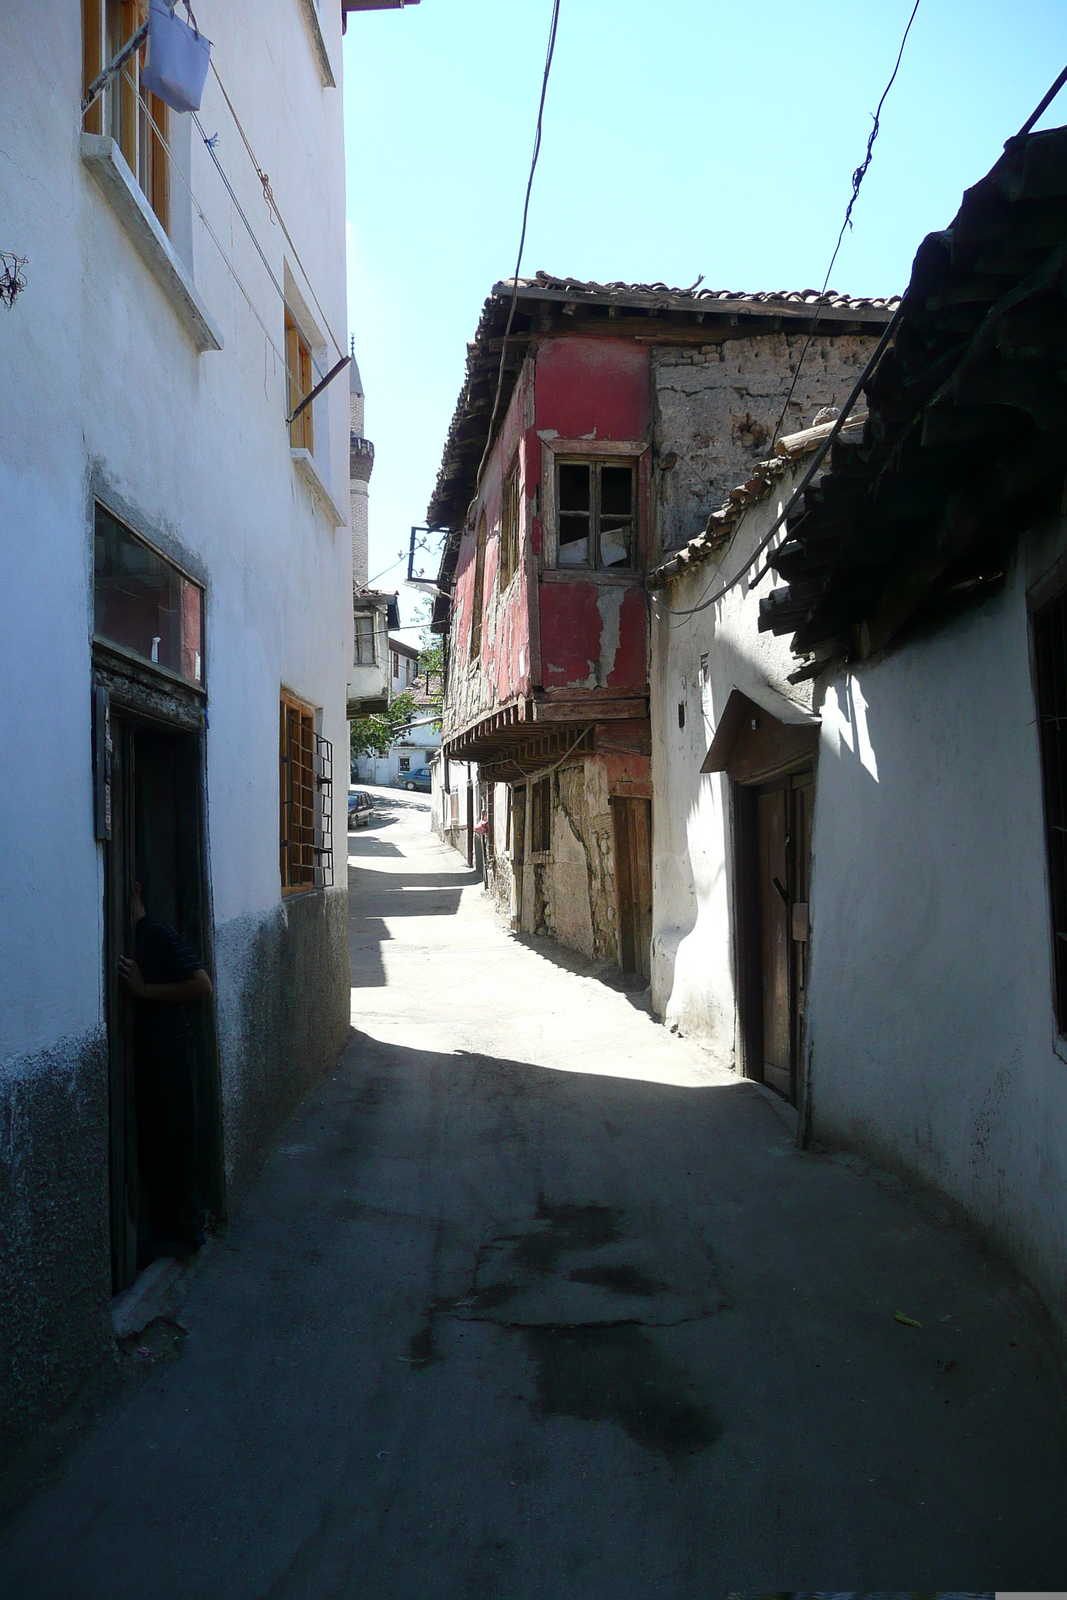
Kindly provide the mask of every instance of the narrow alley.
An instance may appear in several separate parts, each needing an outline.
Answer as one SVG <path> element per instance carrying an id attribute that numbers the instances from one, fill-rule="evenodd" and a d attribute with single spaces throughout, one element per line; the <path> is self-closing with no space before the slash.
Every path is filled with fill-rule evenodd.
<path id="1" fill-rule="evenodd" d="M 460 857 L 433 838 L 422 797 L 379 792 L 371 826 L 348 837 L 353 1035 L 338 1064 L 274 1141 L 224 1236 L 208 1249 L 170 1323 L 172 1359 L 150 1359 L 17 1523 L 0 1553 L 0 1593 L 22 1597 L 451 1597 L 682 1597 L 737 1588 L 801 1589 L 816 1575 L 858 1587 L 1053 1587 L 1059 1573 L 1067 1508 L 1058 1364 L 1044 1317 L 1017 1277 L 933 1201 L 850 1158 L 800 1150 L 771 1093 L 709 1066 L 700 1048 L 654 1022 L 640 996 L 506 931 Z"/>

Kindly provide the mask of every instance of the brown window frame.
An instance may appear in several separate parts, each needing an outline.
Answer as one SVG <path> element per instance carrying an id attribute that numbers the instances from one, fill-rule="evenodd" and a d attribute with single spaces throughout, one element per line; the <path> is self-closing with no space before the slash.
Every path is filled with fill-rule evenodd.
<path id="1" fill-rule="evenodd" d="M 566 454 L 554 456 L 554 474 L 556 571 L 600 571 L 626 573 L 635 571 L 637 566 L 638 500 L 638 462 L 633 457 Z M 602 477 L 605 470 L 629 471 L 631 481 L 630 511 L 627 517 L 602 512 Z M 570 467 L 587 468 L 589 475 L 589 502 L 587 511 L 562 507 L 561 472 Z M 586 516 L 588 525 L 588 558 L 581 562 L 563 561 L 562 554 L 565 547 L 562 537 L 564 519 Z M 626 562 L 603 563 L 602 542 L 605 530 L 603 526 L 605 521 L 628 529 L 628 558 Z"/>
<path id="2" fill-rule="evenodd" d="M 552 773 L 530 781 L 530 815 L 531 819 L 530 848 L 531 855 L 547 856 L 551 850 L 552 784 Z"/>
<path id="3" fill-rule="evenodd" d="M 142 44 L 104 88 L 84 114 L 83 127 L 86 132 L 111 135 L 165 233 L 170 234 L 169 107 L 154 94 L 143 95 L 140 87 L 146 47 Z M 82 0 L 82 94 L 147 18 L 148 0 Z"/>
<path id="4" fill-rule="evenodd" d="M 474 581 L 472 595 L 472 608 L 469 657 L 472 661 L 480 655 L 481 648 L 484 605 L 484 572 L 487 531 L 487 518 L 483 508 L 477 525 Z"/>
<path id="5" fill-rule="evenodd" d="M 286 307 L 284 314 L 285 349 L 287 370 L 286 377 L 287 411 L 290 416 L 313 389 L 313 373 L 310 347 Z M 290 448 L 307 450 L 313 456 L 314 449 L 313 405 L 308 405 L 290 424 Z"/>
<path id="6" fill-rule="evenodd" d="M 500 540 L 499 545 L 499 591 L 505 592 L 520 564 L 520 519 L 521 503 L 520 464 L 517 453 L 502 483 Z"/>
<path id="7" fill-rule="evenodd" d="M 315 730 L 315 710 L 283 689 L 280 695 L 280 767 L 279 771 L 280 833 L 280 874 L 282 896 L 333 885 L 332 833 L 332 744 Z"/>

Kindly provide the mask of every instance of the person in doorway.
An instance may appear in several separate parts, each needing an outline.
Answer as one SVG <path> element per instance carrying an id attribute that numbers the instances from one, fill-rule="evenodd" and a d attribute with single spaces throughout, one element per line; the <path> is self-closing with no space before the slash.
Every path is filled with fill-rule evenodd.
<path id="1" fill-rule="evenodd" d="M 119 972 L 134 1001 L 134 1070 L 140 1191 L 148 1205 L 151 1233 L 138 1244 L 139 1266 L 160 1255 L 193 1253 L 204 1241 L 196 1184 L 196 1126 L 195 1043 L 187 1007 L 212 995 L 212 984 L 195 951 L 173 928 L 151 916 L 145 907 L 140 873 L 134 884 L 132 902 L 135 933 L 135 956 L 119 958 Z"/>

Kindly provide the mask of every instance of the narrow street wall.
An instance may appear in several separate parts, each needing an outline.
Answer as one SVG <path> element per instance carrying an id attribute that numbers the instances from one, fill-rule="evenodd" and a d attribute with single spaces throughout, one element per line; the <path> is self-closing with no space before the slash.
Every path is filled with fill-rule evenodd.
<path id="1" fill-rule="evenodd" d="M 818 684 L 822 729 L 815 816 L 809 1040 L 810 1124 L 813 1137 L 860 1150 L 880 1164 L 915 1173 L 950 1195 L 1020 1263 L 1067 1326 L 1067 1045 L 1058 1033 L 1053 1002 L 1049 898 L 1038 730 L 1030 662 L 1027 592 L 1067 550 L 1067 524 L 1025 537 L 1002 593 L 934 634 Z"/>
<path id="2" fill-rule="evenodd" d="M 0 164 L 0 201 L 10 246 L 29 259 L 26 291 L 0 318 L 0 350 L 6 371 L 19 373 L 19 400 L 0 431 L 0 506 L 10 537 L 0 604 L 0 650 L 22 783 L 3 786 L 0 945 L 0 1432 L 16 1433 L 65 1405 L 88 1370 L 114 1346 L 110 1313 L 108 1044 L 103 951 L 105 846 L 94 837 L 93 739 L 94 515 L 98 503 L 205 590 L 200 740 L 206 796 L 205 860 L 210 921 L 203 957 L 215 982 L 225 1178 L 237 1182 L 262 1137 L 280 1122 L 343 1041 L 349 1021 L 343 821 L 334 886 L 282 897 L 279 876 L 279 697 L 283 686 L 315 709 L 318 731 L 333 741 L 338 812 L 345 802 L 345 680 L 351 645 L 351 550 L 346 511 L 348 399 L 343 382 L 314 402 L 314 453 L 302 472 L 291 453 L 284 372 L 198 212 L 217 233 L 279 349 L 284 347 L 283 308 L 188 117 L 173 116 L 170 246 L 223 348 L 199 348 L 189 332 L 190 297 L 147 265 L 128 218 L 84 158 L 78 117 L 83 81 L 80 30 L 68 6 L 52 2 L 34 10 L 8 6 L 0 16 L 0 55 L 20 68 L 7 87 L 7 161 Z M 213 77 L 204 94 L 204 124 L 219 132 L 217 151 L 312 342 L 345 330 L 343 138 L 340 90 L 326 86 L 301 7 L 206 4 L 197 16 L 311 276 L 321 313 L 263 209 L 262 191 Z M 321 21 L 337 80 L 341 72 L 340 17 L 334 8 Z"/>
<path id="3" fill-rule="evenodd" d="M 732 537 L 707 560 L 692 563 L 680 576 L 655 589 L 652 607 L 652 663 L 650 697 L 655 812 L 653 870 L 652 1000 L 655 1010 L 668 1023 L 705 1040 L 721 1066 L 738 1064 L 738 1036 L 734 902 L 736 893 L 730 781 L 725 773 L 701 773 L 701 765 L 732 693 L 737 689 L 771 708 L 779 701 L 805 709 L 811 706 L 811 685 L 790 685 L 787 675 L 796 667 L 787 642 L 757 631 L 760 598 L 774 585 L 768 572 L 752 590 L 742 581 L 712 608 L 684 616 L 714 587 L 744 567 L 801 480 L 806 462 L 776 465 L 777 482 L 743 516 Z"/>

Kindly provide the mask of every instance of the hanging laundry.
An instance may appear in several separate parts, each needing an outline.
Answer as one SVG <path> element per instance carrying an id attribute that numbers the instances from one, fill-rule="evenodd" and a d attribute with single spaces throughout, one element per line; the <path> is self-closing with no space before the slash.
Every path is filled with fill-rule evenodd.
<path id="1" fill-rule="evenodd" d="M 176 0 L 150 0 L 148 50 L 142 77 L 143 87 L 158 96 L 169 106 L 180 113 L 199 111 L 210 60 L 210 41 L 200 32 L 188 1 L 183 0 L 190 23 L 184 22 L 175 15 Z"/>

